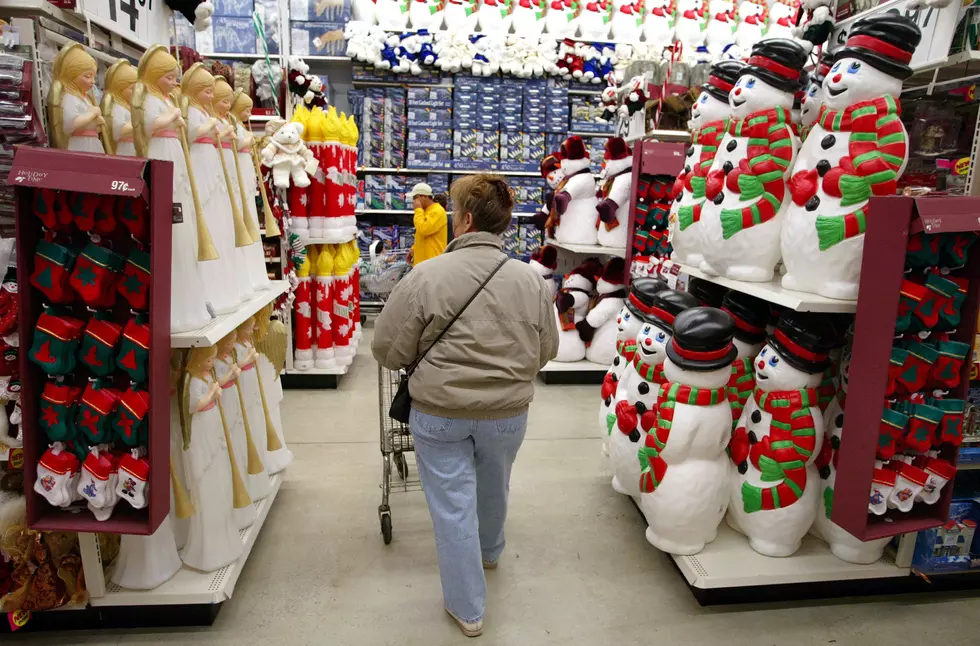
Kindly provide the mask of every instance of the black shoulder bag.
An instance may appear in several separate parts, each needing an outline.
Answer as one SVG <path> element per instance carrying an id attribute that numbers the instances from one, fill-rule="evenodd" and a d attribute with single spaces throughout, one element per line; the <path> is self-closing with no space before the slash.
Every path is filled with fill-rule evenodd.
<path id="1" fill-rule="evenodd" d="M 409 390 L 409 379 L 432 347 L 440 340 L 459 317 L 482 291 L 493 277 L 510 258 L 504 257 L 450 321 L 431 344 L 427 347 L 415 361 L 406 368 L 406 374 L 401 376 L 398 387 L 391 403 L 388 414 L 390 418 L 405 424 L 409 422 L 412 400 Z"/>

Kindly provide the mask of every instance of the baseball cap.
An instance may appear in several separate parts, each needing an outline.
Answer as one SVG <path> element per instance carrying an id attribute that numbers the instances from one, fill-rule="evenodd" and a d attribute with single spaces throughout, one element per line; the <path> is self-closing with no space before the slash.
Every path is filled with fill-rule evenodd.
<path id="1" fill-rule="evenodd" d="M 410 192 L 406 194 L 406 199 L 412 199 L 417 196 L 433 196 L 433 192 L 431 186 L 424 182 L 422 183 L 417 183 Z"/>

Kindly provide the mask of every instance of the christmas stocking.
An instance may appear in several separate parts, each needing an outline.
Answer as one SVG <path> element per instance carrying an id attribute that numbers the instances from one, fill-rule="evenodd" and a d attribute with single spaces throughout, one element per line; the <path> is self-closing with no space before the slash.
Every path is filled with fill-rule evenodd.
<path id="1" fill-rule="evenodd" d="M 876 454 L 879 459 L 889 459 L 895 455 L 898 439 L 904 435 L 906 425 L 909 419 L 907 415 L 899 411 L 889 408 L 885 408 L 882 414 L 878 440 Z"/>
<path id="2" fill-rule="evenodd" d="M 957 447 L 961 444 L 963 437 L 963 422 L 965 407 L 964 399 L 939 399 L 930 401 L 931 405 L 941 410 L 943 415 L 937 431 L 938 436 L 933 444 L 947 443 Z"/>
<path id="3" fill-rule="evenodd" d="M 46 229 L 55 231 L 70 229 L 71 215 L 66 206 L 64 193 L 51 189 L 40 188 L 35 189 L 32 204 L 32 209 L 35 215 L 41 220 L 42 226 Z"/>
<path id="4" fill-rule="evenodd" d="M 634 255 L 644 255 L 647 248 L 649 232 L 642 230 L 638 230 L 634 232 L 633 241 L 633 251 Z"/>
<path id="5" fill-rule="evenodd" d="M 925 404 L 913 404 L 908 420 L 908 424 L 904 438 L 904 445 L 915 452 L 924 452 L 930 449 L 943 415 L 943 411 L 936 407 Z"/>
<path id="6" fill-rule="evenodd" d="M 112 460 L 108 450 L 100 451 L 99 447 L 93 446 L 82 465 L 76 492 L 92 506 L 100 509 L 108 503 L 110 496 L 109 483 L 112 467 Z"/>
<path id="7" fill-rule="evenodd" d="M 65 316 L 57 316 L 42 312 L 38 319 L 29 356 L 47 375 L 65 375 L 74 371 L 76 363 L 76 354 L 84 324 L 81 320 Z"/>
<path id="8" fill-rule="evenodd" d="M 931 505 L 937 502 L 941 494 L 943 487 L 954 478 L 957 470 L 955 466 L 948 461 L 940 458 L 929 458 L 926 463 L 924 470 L 927 474 L 927 479 L 921 491 L 917 496 L 917 500 Z"/>
<path id="9" fill-rule="evenodd" d="M 928 382 L 938 388 L 950 389 L 955 388 L 960 384 L 965 359 L 970 350 L 969 344 L 955 341 L 939 341 L 937 358 L 931 369 Z"/>
<path id="10" fill-rule="evenodd" d="M 76 408 L 75 417 L 75 425 L 80 434 L 90 445 L 107 443 L 111 438 L 111 416 L 120 398 L 119 392 L 114 389 L 90 382 L 85 388 Z"/>
<path id="11" fill-rule="evenodd" d="M 129 377 L 133 382 L 146 383 L 147 375 L 149 355 L 150 327 L 145 321 L 145 314 L 130 319 L 125 326 L 117 357 L 117 364 Z"/>
<path id="12" fill-rule="evenodd" d="M 938 266 L 940 259 L 940 253 L 941 241 L 939 235 L 927 234 L 922 232 L 910 236 L 907 248 L 906 264 L 913 269 L 921 269 Z"/>
<path id="13" fill-rule="evenodd" d="M 916 497 L 922 490 L 928 478 L 928 474 L 924 470 L 909 464 L 900 463 L 896 476 L 894 487 L 886 499 L 888 508 L 897 509 L 903 512 L 910 512 Z"/>
<path id="14" fill-rule="evenodd" d="M 141 196 L 134 198 L 121 198 L 116 202 L 117 218 L 128 231 L 132 237 L 142 244 L 149 243 L 149 224 L 147 204 Z"/>
<path id="15" fill-rule="evenodd" d="M 77 457 L 60 442 L 55 442 L 43 454 L 37 466 L 37 476 L 34 486 L 34 490 L 48 501 L 54 507 L 66 507 L 71 504 L 73 496 L 69 488 L 74 474 L 78 472 L 79 464 Z"/>
<path id="16" fill-rule="evenodd" d="M 115 348 L 122 333 L 122 327 L 111 321 L 91 318 L 86 326 L 81 342 L 79 353 L 79 358 L 96 376 L 103 377 L 109 376 L 115 369 Z"/>
<path id="17" fill-rule="evenodd" d="M 98 521 L 103 522 L 110 518 L 115 506 L 119 500 L 119 496 L 117 492 L 119 463 L 119 456 L 110 453 L 111 466 L 108 483 L 106 501 L 100 509 L 88 502 L 88 507 Z"/>
<path id="18" fill-rule="evenodd" d="M 96 308 L 109 308 L 114 304 L 116 284 L 125 261 L 122 257 L 108 249 L 97 245 L 93 243 L 89 243 L 78 258 L 70 279 L 70 283 L 72 287 L 86 305 Z"/>
<path id="19" fill-rule="evenodd" d="M 70 274 L 77 255 L 75 251 L 53 242 L 42 240 L 38 244 L 34 259 L 34 269 L 30 278 L 31 284 L 43 293 L 51 303 L 67 303 L 72 300 L 73 294 L 69 288 Z"/>
<path id="20" fill-rule="evenodd" d="M 68 441 L 74 439 L 76 431 L 73 421 L 74 415 L 74 406 L 81 392 L 80 388 L 64 385 L 49 381 L 45 384 L 41 397 L 38 415 L 38 425 L 46 434 L 49 440 L 59 442 Z"/>
<path id="21" fill-rule="evenodd" d="M 132 309 L 145 312 L 148 308 L 150 279 L 150 257 L 148 253 L 138 249 L 133 249 L 126 260 L 122 278 L 118 284 L 118 291 L 126 300 Z"/>
<path id="22" fill-rule="evenodd" d="M 914 312 L 916 329 L 925 330 L 931 330 L 936 326 L 941 312 L 958 291 L 958 284 L 936 273 L 930 273 L 926 279 L 925 286 L 927 291 Z"/>
<path id="23" fill-rule="evenodd" d="M 18 286 L 16 281 L 4 281 L 0 286 L 0 337 L 4 337 L 17 332 L 17 326 L 19 314 L 19 303 Z"/>
<path id="24" fill-rule="evenodd" d="M 945 267 L 952 269 L 964 266 L 968 259 L 968 253 L 970 248 L 977 238 L 975 232 L 955 232 L 944 234 L 942 238 L 940 252 L 940 263 Z"/>
<path id="25" fill-rule="evenodd" d="M 108 195 L 103 195 L 96 207 L 95 212 L 95 217 L 93 233 L 103 236 L 108 235 L 115 231 L 117 226 L 116 211 L 116 196 Z"/>
<path id="26" fill-rule="evenodd" d="M 149 402 L 149 397 L 147 392 L 132 385 L 122 396 L 111 422 L 113 437 L 130 447 L 147 444 L 148 439 L 146 426 Z"/>
<path id="27" fill-rule="evenodd" d="M 897 381 L 904 371 L 904 366 L 908 356 L 908 351 L 902 348 L 896 347 L 892 347 L 888 369 L 888 380 L 886 390 L 886 397 L 890 397 L 897 391 Z"/>
<path id="28" fill-rule="evenodd" d="M 947 300 L 939 313 L 938 330 L 950 331 L 955 329 L 959 325 L 961 316 L 961 309 L 966 297 L 969 284 L 969 279 L 960 277 L 953 277 L 948 279 L 956 284 L 958 289 L 951 299 Z"/>
<path id="29" fill-rule="evenodd" d="M 149 462 L 144 458 L 138 456 L 138 451 L 134 450 L 130 453 L 122 455 L 119 462 L 118 479 L 116 487 L 116 492 L 119 497 L 127 502 L 135 509 L 142 509 L 147 505 L 146 494 L 149 470 Z"/>
<path id="30" fill-rule="evenodd" d="M 920 342 L 912 342 L 907 349 L 908 353 L 900 375 L 895 379 L 899 389 L 911 394 L 922 389 L 928 380 L 932 367 L 938 356 L 937 349 Z"/>
<path id="31" fill-rule="evenodd" d="M 900 333 L 904 333 L 909 327 L 912 315 L 926 295 L 926 287 L 908 280 L 903 280 L 900 292 L 899 306 L 896 321 L 896 332 Z"/>
<path id="32" fill-rule="evenodd" d="M 66 197 L 67 206 L 72 216 L 75 226 L 80 230 L 86 232 L 92 231 L 94 227 L 96 218 L 96 212 L 101 202 L 102 196 L 96 194 L 73 191 L 68 193 Z"/>
<path id="33" fill-rule="evenodd" d="M 869 512 L 879 516 L 884 515 L 887 510 L 887 501 L 892 492 L 896 482 L 896 472 L 885 468 L 874 469 L 868 508 Z"/>

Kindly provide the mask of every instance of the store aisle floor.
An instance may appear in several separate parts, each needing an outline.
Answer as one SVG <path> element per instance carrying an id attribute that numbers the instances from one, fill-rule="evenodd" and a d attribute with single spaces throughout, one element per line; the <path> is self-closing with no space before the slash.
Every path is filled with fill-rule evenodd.
<path id="1" fill-rule="evenodd" d="M 337 391 L 287 391 L 283 412 L 287 438 L 296 456 L 235 591 L 211 628 L 127 631 L 96 635 L 69 633 L 26 637 L 22 644 L 95 644 L 364 645 L 435 646 L 464 643 L 490 645 L 723 644 L 727 646 L 976 643 L 977 599 L 908 596 L 884 600 L 850 600 L 706 609 L 699 607 L 669 559 L 645 542 L 641 519 L 629 501 L 611 491 L 601 458 L 596 424 L 597 388 L 593 386 L 538 386 L 526 440 L 514 467 L 507 546 L 498 570 L 487 574 L 489 594 L 483 637 L 467 641 L 443 611 L 431 526 L 422 492 L 398 494 L 392 500 L 394 539 L 390 546 L 383 545 L 378 519 L 380 465 L 376 365 L 369 353 L 369 329 L 354 364 Z"/>

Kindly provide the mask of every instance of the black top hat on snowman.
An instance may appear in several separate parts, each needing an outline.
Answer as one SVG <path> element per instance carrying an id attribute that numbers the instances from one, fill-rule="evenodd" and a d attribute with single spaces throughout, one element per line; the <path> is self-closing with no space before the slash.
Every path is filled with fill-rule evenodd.
<path id="1" fill-rule="evenodd" d="M 692 277 L 689 279 L 688 288 L 688 292 L 697 298 L 702 305 L 712 307 L 721 307 L 724 299 L 729 290 L 722 286 L 707 280 Z"/>
<path id="2" fill-rule="evenodd" d="M 628 297 L 626 301 L 626 306 L 636 315 L 642 318 L 647 316 L 643 313 L 652 306 L 654 296 L 659 292 L 668 289 L 668 285 L 663 279 L 646 277 L 637 279 L 631 282 Z"/>
<path id="3" fill-rule="evenodd" d="M 835 345 L 836 334 L 833 327 L 825 316 L 817 314 L 788 311 L 781 316 L 773 333 L 768 340 L 769 344 L 778 352 L 787 363 L 800 370 L 811 374 L 822 372 L 829 365 L 830 359 L 829 352 Z"/>
<path id="4" fill-rule="evenodd" d="M 673 337 L 666 349 L 667 357 L 677 366 L 685 370 L 700 372 L 712 371 L 730 366 L 738 352 L 732 342 L 735 332 L 735 324 L 733 318 L 726 312 L 720 309 L 709 307 L 699 307 L 684 311 L 675 318 L 673 329 Z"/>
<path id="5" fill-rule="evenodd" d="M 911 76 L 912 71 L 909 65 L 916 48 L 922 38 L 920 28 L 910 19 L 899 14 L 886 13 L 859 19 L 852 26 L 845 45 L 834 53 L 835 62 L 843 58 L 855 58 L 868 64 L 886 74 L 903 80 Z"/>
<path id="6" fill-rule="evenodd" d="M 741 75 L 750 74 L 758 77 L 775 88 L 791 94 L 795 93 L 800 88 L 800 73 L 807 60 L 807 56 L 802 46 L 794 40 L 778 38 L 773 38 L 761 41 L 753 46 L 747 65 L 741 70 Z"/>
<path id="7" fill-rule="evenodd" d="M 668 289 L 659 292 L 653 296 L 650 306 L 640 314 L 646 322 L 652 323 L 665 330 L 671 330 L 677 316 L 685 310 L 701 306 L 698 299 L 686 292 Z"/>
<path id="8" fill-rule="evenodd" d="M 742 61 L 732 60 L 724 60 L 716 63 L 710 68 L 709 75 L 706 83 L 702 85 L 702 90 L 708 93 L 713 97 L 723 102 L 727 103 L 729 93 L 736 83 L 741 72 L 745 65 Z"/>
<path id="9" fill-rule="evenodd" d="M 732 317 L 735 327 L 735 337 L 744 342 L 753 345 L 764 341 L 766 336 L 766 326 L 770 317 L 770 307 L 768 303 L 750 295 L 735 291 L 731 291 L 725 296 L 721 309 L 726 312 Z"/>

